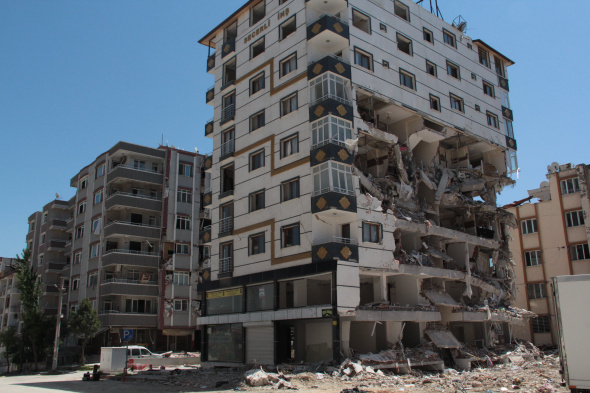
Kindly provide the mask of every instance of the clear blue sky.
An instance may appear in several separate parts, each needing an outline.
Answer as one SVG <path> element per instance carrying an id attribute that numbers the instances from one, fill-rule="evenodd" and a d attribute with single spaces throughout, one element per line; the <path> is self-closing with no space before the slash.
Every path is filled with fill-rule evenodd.
<path id="1" fill-rule="evenodd" d="M 11 1 L 0 1 L 0 185 L 0 256 L 12 257 L 24 247 L 28 216 L 54 198 L 56 192 L 68 200 L 73 194 L 68 180 L 98 155 L 120 140 L 156 147 L 161 140 L 188 150 L 198 147 L 201 152 L 211 152 L 212 142 L 204 136 L 204 124 L 212 115 L 212 107 L 205 104 L 205 91 L 213 82 L 213 77 L 205 72 L 207 49 L 196 42 L 246 0 L 189 0 Z M 461 14 L 468 22 L 467 35 L 480 38 L 516 62 L 509 70 L 511 96 L 521 175 L 516 186 L 501 193 L 500 204 L 525 197 L 527 189 L 536 188 L 545 178 L 546 166 L 552 162 L 588 163 L 588 131 L 582 117 L 587 114 L 589 49 L 586 41 L 590 34 L 590 0 L 568 2 L 512 0 L 479 1 L 471 0 L 439 0 L 439 6 L 447 22 Z"/>

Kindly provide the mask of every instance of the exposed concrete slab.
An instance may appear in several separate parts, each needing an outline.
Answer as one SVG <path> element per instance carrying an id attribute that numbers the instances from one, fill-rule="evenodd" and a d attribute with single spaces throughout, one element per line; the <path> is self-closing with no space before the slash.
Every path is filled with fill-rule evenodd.
<path id="1" fill-rule="evenodd" d="M 405 310 L 357 310 L 357 314 L 356 321 L 396 321 L 400 322 L 407 321 L 420 322 L 441 321 L 441 315 L 439 311 Z"/>

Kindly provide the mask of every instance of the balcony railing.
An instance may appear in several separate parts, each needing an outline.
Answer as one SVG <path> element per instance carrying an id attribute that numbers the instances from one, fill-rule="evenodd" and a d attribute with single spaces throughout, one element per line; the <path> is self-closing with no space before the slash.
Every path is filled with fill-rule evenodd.
<path id="1" fill-rule="evenodd" d="M 229 233 L 233 231 L 233 226 L 234 222 L 233 217 L 230 217 L 224 218 L 219 221 L 219 233 Z"/>
<path id="2" fill-rule="evenodd" d="M 341 194 L 353 196 L 355 196 L 355 194 L 354 190 L 350 190 L 337 187 L 333 186 L 331 186 L 318 190 L 314 190 L 312 196 L 316 196 L 324 194 L 331 192 L 335 192 Z"/>
<path id="3" fill-rule="evenodd" d="M 150 224 L 138 223 L 126 221 L 113 220 L 111 221 L 105 225 L 105 229 L 113 225 L 118 224 L 130 225 L 135 226 L 153 228 L 160 228 L 159 226 Z"/>
<path id="4" fill-rule="evenodd" d="M 120 164 L 112 167 L 107 175 L 107 181 L 110 182 L 118 178 L 128 179 L 133 180 L 150 183 L 162 184 L 162 174 L 159 170 L 155 170 L 139 166 L 140 165 L 126 165 Z"/>
<path id="5" fill-rule="evenodd" d="M 314 241 L 312 247 L 312 262 L 323 262 L 335 260 L 358 261 L 358 245 L 356 239 L 332 236 L 318 241 Z"/>
<path id="6" fill-rule="evenodd" d="M 321 15 L 316 19 L 307 25 L 312 25 L 315 23 L 319 22 L 324 18 L 326 17 L 337 21 L 347 26 L 348 26 L 348 21 L 340 18 L 334 15 L 327 13 L 325 13 Z"/>
<path id="7" fill-rule="evenodd" d="M 334 54 L 330 53 L 328 53 L 328 54 L 322 57 L 321 59 L 313 60 L 308 61 L 308 65 L 311 65 L 318 62 L 323 59 L 327 57 L 328 57 L 338 62 L 342 62 L 342 63 L 350 65 L 350 62 L 347 60 Z"/>
<path id="8" fill-rule="evenodd" d="M 234 152 L 234 143 L 235 141 L 233 139 L 226 142 L 221 145 L 221 157 L 229 156 L 233 154 Z"/>
<path id="9" fill-rule="evenodd" d="M 344 97 L 340 97 L 337 95 L 333 93 L 327 93 L 316 99 L 311 103 L 312 106 L 329 99 L 342 103 L 346 105 L 351 105 L 351 103 L 350 99 Z"/>
<path id="10" fill-rule="evenodd" d="M 113 253 L 120 253 L 137 255 L 154 256 L 159 256 L 159 253 L 155 252 L 140 251 L 121 249 L 111 249 L 105 251 L 105 255 L 107 255 Z"/>
<path id="11" fill-rule="evenodd" d="M 228 273 L 233 271 L 233 257 L 229 257 L 225 258 L 221 258 L 219 259 L 220 267 L 220 273 Z"/>
<path id="12" fill-rule="evenodd" d="M 332 236 L 320 240 L 316 242 L 315 241 L 313 242 L 317 244 L 332 243 L 351 244 L 356 245 L 359 243 L 356 239 L 340 237 Z"/>
<path id="13" fill-rule="evenodd" d="M 147 168 L 134 165 L 128 165 L 120 164 L 112 167 L 109 172 L 110 173 L 117 169 L 118 168 L 123 168 L 130 169 L 143 172 L 160 174 L 161 172 L 160 171 Z"/>
<path id="14" fill-rule="evenodd" d="M 222 109 L 221 118 L 221 122 L 225 122 L 231 120 L 233 120 L 235 116 L 235 106 L 236 105 L 232 104 L 227 106 Z"/>
<path id="15" fill-rule="evenodd" d="M 144 199 L 159 201 L 163 200 L 162 199 L 161 197 L 139 194 L 137 194 L 129 193 L 125 192 L 116 191 L 114 192 L 108 196 L 107 200 L 112 198 L 113 197 L 118 195 Z"/>
<path id="16" fill-rule="evenodd" d="M 145 285 L 156 285 L 159 283 L 155 280 L 138 280 L 119 278 L 112 278 L 110 279 L 106 279 L 102 281 L 102 284 L 115 283 L 140 284 Z"/>

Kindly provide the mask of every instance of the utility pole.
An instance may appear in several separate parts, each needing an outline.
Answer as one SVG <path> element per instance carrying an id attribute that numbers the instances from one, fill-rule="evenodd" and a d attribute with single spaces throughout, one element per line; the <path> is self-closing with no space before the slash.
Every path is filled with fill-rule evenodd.
<path id="1" fill-rule="evenodd" d="M 60 286 L 58 289 L 59 293 L 59 303 L 56 321 L 56 327 L 54 343 L 53 359 L 52 366 L 52 370 L 57 370 L 58 360 L 59 341 L 60 335 L 60 330 L 62 315 L 62 298 L 65 291 L 64 284 L 64 277 L 61 277 Z"/>

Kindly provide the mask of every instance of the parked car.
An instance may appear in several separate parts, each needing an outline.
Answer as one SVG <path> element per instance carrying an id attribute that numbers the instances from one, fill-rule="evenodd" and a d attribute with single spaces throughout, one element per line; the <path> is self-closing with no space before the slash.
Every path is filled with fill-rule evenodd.
<path id="1" fill-rule="evenodd" d="M 153 353 L 146 348 L 142 346 L 130 345 L 127 350 L 127 355 L 128 359 L 152 358 L 162 358 L 163 356 L 159 354 Z"/>

